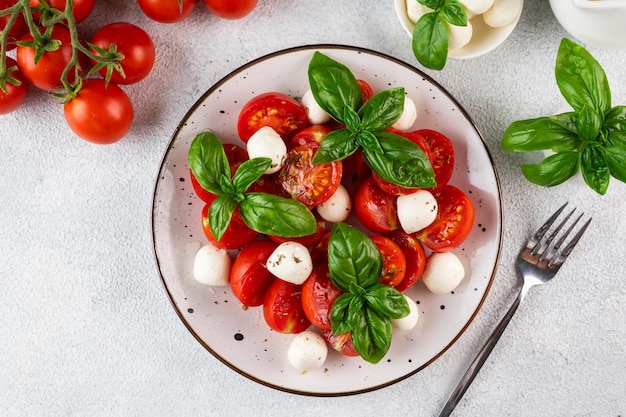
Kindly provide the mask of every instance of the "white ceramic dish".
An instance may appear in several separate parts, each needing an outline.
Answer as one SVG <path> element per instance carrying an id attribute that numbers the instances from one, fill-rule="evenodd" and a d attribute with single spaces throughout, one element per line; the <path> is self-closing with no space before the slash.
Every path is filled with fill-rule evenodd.
<path id="1" fill-rule="evenodd" d="M 483 20 L 481 15 L 475 16 L 471 21 L 473 28 L 473 34 L 472 38 L 468 44 L 462 48 L 449 50 L 447 57 L 455 59 L 468 59 L 478 57 L 487 53 L 493 50 L 503 43 L 513 31 L 517 24 L 521 15 L 521 12 L 514 21 L 505 26 L 496 28 L 486 25 Z M 414 24 L 409 18 L 407 14 L 406 0 L 394 0 L 394 4 L 397 16 L 402 26 L 411 37 L 413 33 Z"/>
<path id="2" fill-rule="evenodd" d="M 501 246 L 502 211 L 499 182 L 486 146 L 471 119 L 455 99 L 433 80 L 412 66 L 377 52 L 339 45 L 311 45 L 280 51 L 253 61 L 225 77 L 205 93 L 188 112 L 176 130 L 165 152 L 155 185 L 152 218 L 154 249 L 159 273 L 167 293 L 179 317 L 201 344 L 227 366 L 255 381 L 277 389 L 300 394 L 324 396 L 355 394 L 381 388 L 414 374 L 435 360 L 452 345 L 472 321 L 484 301 L 493 280 Z M 310 57 L 317 50 L 348 66 L 356 76 L 369 82 L 375 91 L 402 85 L 420 108 L 415 128 L 431 128 L 446 134 L 453 141 L 456 154 L 456 168 L 451 182 L 469 194 L 476 208 L 475 226 L 467 240 L 456 252 L 470 273 L 452 294 L 432 295 L 420 282 L 407 293 L 419 303 L 420 319 L 418 326 L 409 333 L 395 335 L 388 355 L 375 366 L 359 358 L 349 358 L 333 351 L 322 368 L 303 374 L 289 365 L 286 352 L 292 337 L 271 331 L 264 321 L 261 308 L 243 309 L 228 287 L 209 288 L 195 282 L 191 272 L 195 252 L 205 240 L 200 221 L 203 204 L 195 195 L 188 177 L 187 154 L 192 139 L 202 130 L 211 129 L 226 142 L 239 143 L 235 127 L 239 110 L 253 95 L 268 91 L 279 91 L 299 98 L 308 88 L 307 69 Z"/>

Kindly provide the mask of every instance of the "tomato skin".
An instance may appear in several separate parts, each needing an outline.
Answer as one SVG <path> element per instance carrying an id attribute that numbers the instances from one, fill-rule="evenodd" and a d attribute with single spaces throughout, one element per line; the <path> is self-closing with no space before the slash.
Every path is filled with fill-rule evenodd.
<path id="1" fill-rule="evenodd" d="M 352 342 L 351 336 L 350 332 L 345 333 L 337 335 L 333 334 L 331 330 L 323 330 L 322 335 L 326 341 L 329 346 L 335 350 L 346 356 L 353 357 L 359 356 L 359 354 L 356 350 Z"/>
<path id="2" fill-rule="evenodd" d="M 292 149 L 298 146 L 307 144 L 311 142 L 315 143 L 319 145 L 325 136 L 333 130 L 325 125 L 311 125 L 301 130 L 292 137 L 288 144 L 288 149 Z"/>
<path id="3" fill-rule="evenodd" d="M 440 191 L 433 193 L 439 208 L 435 221 L 430 225 L 421 231 L 417 232 L 416 236 L 425 246 L 434 251 L 439 252 L 446 252 L 459 246 L 467 237 L 471 231 L 474 220 L 474 208 L 473 204 L 467 195 L 459 189 L 448 184 L 441 187 Z"/>
<path id="4" fill-rule="evenodd" d="M 395 287 L 398 291 L 402 292 L 413 286 L 421 277 L 426 267 L 426 254 L 424 248 L 416 237 L 406 233 L 400 229 L 396 229 L 385 236 L 397 244 L 405 255 L 406 263 L 405 276 Z"/>
<path id="5" fill-rule="evenodd" d="M 72 0 L 72 13 L 76 24 L 85 20 L 91 13 L 95 5 L 95 0 Z M 64 11 L 66 6 L 66 0 L 46 0 L 46 3 L 51 7 L 60 11 Z M 41 6 L 41 0 L 30 0 L 30 7 L 37 7 Z"/>
<path id="6" fill-rule="evenodd" d="M 357 79 L 357 83 L 358 83 L 361 90 L 362 96 L 362 103 L 364 103 L 370 99 L 374 94 L 372 87 L 366 81 L 361 79 Z"/>
<path id="7" fill-rule="evenodd" d="M 117 22 L 106 25 L 98 30 L 91 40 L 91 44 L 99 47 L 107 51 L 111 44 L 116 44 L 118 53 L 122 53 L 124 57 L 119 63 L 123 70 L 124 76 L 119 72 L 115 70 L 112 72 L 110 80 L 118 84 L 133 84 L 143 79 L 149 74 L 153 67 L 155 60 L 155 47 L 150 35 L 141 28 L 130 23 L 122 22 Z M 104 67 L 99 70 L 100 75 L 104 78 L 108 69 Z M 95 64 L 94 59 L 91 64 Z"/>
<path id="8" fill-rule="evenodd" d="M 447 184 L 451 178 L 454 170 L 455 155 L 453 145 L 449 138 L 439 132 L 428 129 L 422 129 L 414 132 L 424 137 L 425 141 L 431 152 L 430 160 L 434 171 L 435 179 L 438 185 L 433 189 L 436 190 Z"/>
<path id="9" fill-rule="evenodd" d="M 266 126 L 272 127 L 283 139 L 287 141 L 296 133 L 306 127 L 307 121 L 307 117 L 306 110 L 297 101 L 283 93 L 275 92 L 268 92 L 255 96 L 244 105 L 238 118 L 237 128 L 239 136 L 245 143 L 260 128 Z"/>
<path id="10" fill-rule="evenodd" d="M 178 22 L 188 17 L 195 8 L 198 0 L 182 0 L 182 10 L 181 10 L 177 0 L 137 0 L 140 8 L 146 16 L 155 21 L 162 23 L 173 23 Z"/>
<path id="11" fill-rule="evenodd" d="M 302 304 L 305 314 L 310 322 L 317 327 L 323 330 L 331 330 L 330 316 L 330 312 L 333 305 L 336 300 L 343 292 L 333 284 L 330 278 L 328 267 L 326 264 L 321 264 L 315 267 L 313 271 L 302 285 Z"/>
<path id="12" fill-rule="evenodd" d="M 326 221 L 319 216 L 320 215 L 315 214 L 316 219 L 317 229 L 315 233 L 307 236 L 287 238 L 280 236 L 271 235 L 267 236 L 275 243 L 280 244 L 288 241 L 297 242 L 307 247 L 311 247 L 317 245 L 321 240 L 326 232 Z"/>
<path id="13" fill-rule="evenodd" d="M 371 175 L 358 187 L 354 200 L 354 205 L 357 216 L 361 223 L 369 230 L 374 233 L 383 234 L 387 233 L 399 228 L 399 221 L 397 215 L 397 208 L 396 197 L 390 194 L 385 192 L 379 188 Z"/>
<path id="14" fill-rule="evenodd" d="M 241 217 L 241 216 L 237 207 L 233 213 L 231 220 L 220 240 L 217 241 L 211 230 L 208 215 L 210 204 L 206 204 L 203 208 L 202 213 L 202 224 L 205 235 L 211 244 L 219 248 L 226 249 L 236 249 L 248 244 L 258 237 L 260 234 L 247 226 Z"/>
<path id="15" fill-rule="evenodd" d="M 87 141 L 98 144 L 109 144 L 119 141 L 130 129 L 134 116 L 133 105 L 126 93 L 119 87 L 111 82 L 108 87 L 103 79 L 88 79 L 83 82 L 81 88 L 75 98 L 64 104 L 64 113 L 67 124 L 78 136 Z"/>
<path id="16" fill-rule="evenodd" d="M 19 108 L 26 98 L 28 93 L 28 83 L 21 73 L 16 69 L 10 73 L 13 78 L 21 83 L 19 86 L 9 83 L 5 83 L 6 89 L 6 93 L 0 90 L 0 115 L 7 114 Z M 16 67 L 17 63 L 10 56 L 6 56 L 6 68 Z"/>
<path id="17" fill-rule="evenodd" d="M 16 47 L 15 42 L 18 40 L 27 32 L 28 28 L 27 24 L 22 13 L 20 13 L 14 22 L 7 36 L 6 51 L 12 50 Z M 0 0 L 0 10 L 4 10 L 16 4 L 20 0 Z M 0 32 L 3 32 L 10 18 L 10 14 L 0 16 Z"/>
<path id="18" fill-rule="evenodd" d="M 302 286 L 285 281 L 281 279 L 275 279 L 268 289 L 263 302 L 263 311 L 265 320 L 271 329 L 281 333 L 290 334 L 295 334 L 300 333 L 310 327 L 311 323 L 305 314 L 302 305 L 301 297 L 302 291 Z"/>
<path id="19" fill-rule="evenodd" d="M 265 268 L 265 263 L 277 245 L 268 240 L 264 239 L 253 242 L 243 247 L 232 263 L 229 279 L 232 291 L 235 296 L 243 305 L 251 307 L 261 305 L 269 288 L 273 281 L 277 279 Z"/>
<path id="20" fill-rule="evenodd" d="M 203 0 L 208 9 L 214 14 L 222 18 L 234 20 L 235 19 L 239 19 L 249 14 L 256 6 L 258 0 Z"/>
<path id="21" fill-rule="evenodd" d="M 397 285 L 404 279 L 406 271 L 407 263 L 405 256 L 399 245 L 389 238 L 381 235 L 375 235 L 370 237 L 378 249 L 381 254 L 383 263 L 382 267 L 381 276 L 379 283 L 395 287 Z"/>

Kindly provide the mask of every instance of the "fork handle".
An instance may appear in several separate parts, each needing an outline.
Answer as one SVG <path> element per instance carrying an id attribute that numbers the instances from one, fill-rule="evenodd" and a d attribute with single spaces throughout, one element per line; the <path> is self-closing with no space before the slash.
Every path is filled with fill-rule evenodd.
<path id="1" fill-rule="evenodd" d="M 528 288 L 523 287 L 520 291 L 517 297 L 505 315 L 494 330 L 465 373 L 459 382 L 439 415 L 439 417 L 446 417 L 450 415 L 476 376 L 497 343 L 519 306 Z"/>

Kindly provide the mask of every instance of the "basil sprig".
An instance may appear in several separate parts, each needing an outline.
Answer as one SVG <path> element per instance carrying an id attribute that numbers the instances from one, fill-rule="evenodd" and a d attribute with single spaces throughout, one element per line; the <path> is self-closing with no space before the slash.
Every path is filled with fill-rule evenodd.
<path id="1" fill-rule="evenodd" d="M 201 186 L 206 190 L 218 196 L 210 205 L 208 215 L 211 231 L 215 237 L 219 241 L 230 223 L 234 211 L 238 206 L 241 217 L 248 227 L 260 233 L 288 237 L 308 236 L 317 230 L 317 223 L 314 216 L 305 205 L 296 200 L 260 192 L 246 192 L 255 181 L 260 178 L 271 164 L 271 158 L 254 158 L 242 163 L 231 178 L 229 164 L 220 139 L 211 131 L 204 131 L 197 135 L 192 142 L 188 154 L 188 165 Z"/>
<path id="2" fill-rule="evenodd" d="M 378 363 L 387 352 L 391 344 L 392 328 L 391 319 L 397 319 L 407 316 L 410 311 L 405 298 L 399 291 L 392 287 L 378 283 L 381 275 L 382 265 L 382 258 L 375 244 L 363 233 L 354 227 L 344 223 L 336 223 L 331 232 L 328 247 L 328 264 L 331 281 L 344 292 L 335 302 L 331 310 L 330 317 L 332 332 L 336 334 L 351 332 L 351 338 L 356 351 L 369 363 Z"/>
<path id="3" fill-rule="evenodd" d="M 426 13 L 419 18 L 414 27 L 412 35 L 412 49 L 417 60 L 424 66 L 431 69 L 442 70 L 446 63 L 448 55 L 449 38 L 448 25 L 463 26 L 467 26 L 467 15 L 461 3 L 457 0 L 414 0 L 434 11 Z"/>
<path id="4" fill-rule="evenodd" d="M 360 148 L 367 163 L 382 179 L 409 188 L 424 188 L 436 186 L 432 167 L 427 157 L 418 145 L 403 137 L 387 131 L 401 116 L 404 108 L 404 88 L 395 88 L 382 91 L 376 94 L 362 105 L 362 93 L 356 78 L 347 67 L 319 52 L 315 52 L 309 64 L 308 75 L 310 86 L 316 102 L 335 120 L 345 125 L 345 128 L 330 132 L 322 141 L 312 163 L 327 163 L 343 159 L 351 155 Z"/>
<path id="5" fill-rule="evenodd" d="M 587 185 L 599 194 L 604 195 L 607 191 L 611 176 L 626 183 L 626 106 L 611 107 L 611 93 L 606 75 L 602 67 L 585 48 L 564 37 L 561 41 L 556 60 L 555 73 L 556 81 L 561 93 L 573 110 L 562 114 L 512 122 L 505 132 L 502 141 L 502 148 L 508 151 L 523 152 L 550 150 L 554 153 L 538 164 L 525 164 L 521 166 L 524 176 L 533 183 L 545 186 L 553 186 L 563 183 L 580 171 Z"/>

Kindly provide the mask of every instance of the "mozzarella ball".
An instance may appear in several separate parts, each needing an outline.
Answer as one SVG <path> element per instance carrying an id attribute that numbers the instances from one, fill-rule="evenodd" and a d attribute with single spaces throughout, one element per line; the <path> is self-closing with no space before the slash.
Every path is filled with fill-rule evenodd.
<path id="1" fill-rule="evenodd" d="M 306 330 L 295 336 L 290 345 L 287 354 L 290 364 L 300 371 L 309 371 L 320 367 L 325 362 L 328 352 L 328 347 L 323 337 L 314 331 Z"/>
<path id="2" fill-rule="evenodd" d="M 406 0 L 407 16 L 412 23 L 416 23 L 422 16 L 428 12 L 432 11 L 431 9 L 423 5 L 416 0 Z"/>
<path id="3" fill-rule="evenodd" d="M 297 242 L 292 241 L 288 241 L 279 245 L 272 253 L 266 261 L 266 266 L 269 272 L 275 276 L 288 282 L 299 285 L 303 283 L 313 270 L 313 264 L 309 250 L 303 245 Z"/>
<path id="4" fill-rule="evenodd" d="M 458 49 L 463 47 L 467 45 L 470 41 L 472 37 L 473 33 L 473 27 L 472 23 L 468 20 L 466 26 L 458 26 L 450 24 L 447 25 L 449 34 L 448 45 L 449 49 Z"/>
<path id="5" fill-rule="evenodd" d="M 459 0 L 466 10 L 475 15 L 481 14 L 487 11 L 493 4 L 495 0 Z"/>
<path id="6" fill-rule="evenodd" d="M 503 27 L 513 22 L 521 13 L 523 4 L 523 0 L 495 0 L 493 5 L 483 14 L 483 20 L 488 26 L 495 27 Z"/>
<path id="7" fill-rule="evenodd" d="M 317 206 L 317 212 L 324 220 L 335 223 L 345 221 L 351 212 L 352 204 L 349 193 L 344 186 L 340 184 L 334 194 L 327 200 L 323 203 Z"/>
<path id="8" fill-rule="evenodd" d="M 257 157 L 266 157 L 272 160 L 270 167 L 263 173 L 267 174 L 271 174 L 279 171 L 287 152 L 287 148 L 285 142 L 275 130 L 268 126 L 264 126 L 255 132 L 249 139 L 247 143 L 247 151 L 250 159 Z"/>
<path id="9" fill-rule="evenodd" d="M 465 276 L 464 268 L 459 258 L 453 252 L 446 252 L 444 253 L 433 253 L 428 257 L 425 270 L 422 276 L 423 282 L 430 291 L 436 294 L 442 294 L 451 292 L 458 286 Z"/>
<path id="10" fill-rule="evenodd" d="M 391 127 L 398 130 L 403 131 L 410 129 L 413 125 L 417 117 L 417 110 L 414 101 L 409 97 L 405 96 L 404 100 L 403 111 L 400 117 Z"/>
<path id="11" fill-rule="evenodd" d="M 331 120 L 330 115 L 323 110 L 319 105 L 315 99 L 311 90 L 308 90 L 303 96 L 301 100 L 301 105 L 305 108 L 307 115 L 308 120 L 311 125 L 323 124 Z"/>
<path id="12" fill-rule="evenodd" d="M 407 316 L 399 319 L 392 319 L 392 325 L 399 330 L 403 331 L 407 331 L 413 329 L 417 324 L 419 320 L 419 313 L 418 308 L 416 302 L 404 294 L 402 294 L 405 298 L 409 306 L 410 312 Z"/>
<path id="13" fill-rule="evenodd" d="M 438 205 L 433 195 L 428 190 L 419 190 L 411 194 L 403 195 L 397 197 L 397 213 L 400 224 L 403 230 L 407 233 L 413 233 L 423 229 L 432 223 L 436 218 L 438 211 Z"/>
<path id="14" fill-rule="evenodd" d="M 195 280 L 203 284 L 213 286 L 225 286 L 229 285 L 229 277 L 231 266 L 231 259 L 225 249 L 221 249 L 216 247 L 211 244 L 206 244 L 197 251 L 194 259 L 193 272 L 193 276 Z"/>

